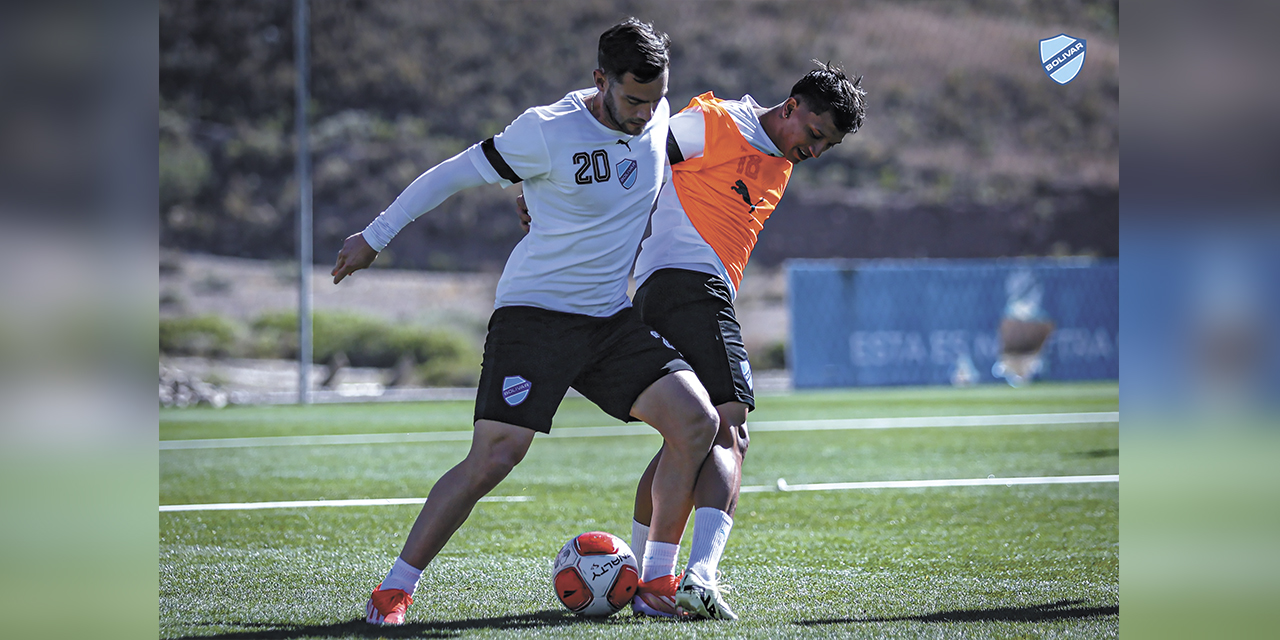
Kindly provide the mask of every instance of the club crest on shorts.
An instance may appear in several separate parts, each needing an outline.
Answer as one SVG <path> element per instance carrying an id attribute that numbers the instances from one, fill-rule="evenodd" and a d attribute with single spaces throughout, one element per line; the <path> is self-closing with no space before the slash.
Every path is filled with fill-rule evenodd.
<path id="1" fill-rule="evenodd" d="M 1081 69 L 1086 56 L 1086 41 L 1064 34 L 1059 35 L 1039 41 L 1039 52 L 1043 68 L 1050 78 L 1059 84 L 1066 84 L 1075 78 Z"/>
<path id="2" fill-rule="evenodd" d="M 675 348 L 668 342 L 666 338 L 662 336 L 655 330 L 651 330 L 651 335 L 656 338 L 660 339 L 666 347 L 675 350 Z"/>
<path id="3" fill-rule="evenodd" d="M 616 163 L 617 177 L 621 185 L 626 189 L 630 189 L 635 184 L 638 173 L 637 162 L 633 159 L 627 158 Z"/>
<path id="4" fill-rule="evenodd" d="M 531 387 L 531 383 L 520 376 L 509 376 L 504 378 L 503 383 L 502 395 L 505 402 L 510 406 L 515 406 L 520 404 L 528 397 Z"/>
<path id="5" fill-rule="evenodd" d="M 749 389 L 753 391 L 754 389 L 750 364 L 746 359 L 739 362 L 740 368 L 744 376 L 745 381 Z"/>

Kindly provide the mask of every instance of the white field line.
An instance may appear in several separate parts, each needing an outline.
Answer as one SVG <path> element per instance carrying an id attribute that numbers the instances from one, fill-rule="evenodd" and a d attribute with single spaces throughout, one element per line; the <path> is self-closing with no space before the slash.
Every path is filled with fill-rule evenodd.
<path id="1" fill-rule="evenodd" d="M 1119 474 L 1114 475 L 1085 475 L 1063 476 L 1027 477 L 917 480 L 851 482 L 835 483 L 800 484 L 792 485 L 781 479 L 773 486 L 767 485 L 741 486 L 740 493 L 811 491 L 886 489 L 950 487 L 974 486 L 1068 484 L 1095 483 L 1119 483 Z"/>
<path id="2" fill-rule="evenodd" d="M 1103 475 L 989 478 L 891 481 L 878 481 L 789 485 L 781 478 L 775 486 L 764 485 L 746 486 L 741 487 L 741 493 L 884 489 L 978 486 L 996 486 L 1099 483 L 1119 483 L 1118 475 Z M 325 500 L 177 505 L 159 505 L 159 512 L 249 510 L 288 508 L 412 505 L 422 504 L 426 498 L 394 498 L 388 499 Z M 534 500 L 532 496 L 490 496 L 481 498 L 481 502 L 526 502 Z"/>
<path id="3" fill-rule="evenodd" d="M 1083 412 L 1077 413 L 1013 414 L 958 416 L 769 421 L 748 422 L 751 432 L 842 430 L 874 430 L 881 429 L 1059 425 L 1113 423 L 1119 423 L 1119 412 Z M 407 433 L 299 436 L 164 440 L 159 442 L 159 450 L 178 450 L 320 445 L 350 445 L 437 442 L 470 442 L 472 430 L 458 431 Z M 643 424 L 555 429 L 548 436 L 555 438 L 612 437 L 658 434 L 650 427 Z"/>
<path id="4" fill-rule="evenodd" d="M 292 508 L 371 506 L 422 505 L 427 498 L 389 498 L 385 499 L 314 500 L 237 503 L 225 503 L 174 505 L 159 505 L 159 512 L 204 511 L 249 510 Z M 532 496 L 488 496 L 480 499 L 481 502 L 526 502 L 534 500 Z"/>

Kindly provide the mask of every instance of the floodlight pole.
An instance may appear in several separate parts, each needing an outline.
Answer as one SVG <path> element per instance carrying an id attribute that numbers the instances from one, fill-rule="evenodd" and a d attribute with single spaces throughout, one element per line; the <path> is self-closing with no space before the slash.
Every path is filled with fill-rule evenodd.
<path id="1" fill-rule="evenodd" d="M 296 169 L 299 193 L 298 248 L 299 275 L 298 334 L 299 356 L 299 404 L 309 404 L 311 400 L 309 390 L 312 355 L 311 281 L 312 249 L 312 192 L 307 107 L 309 96 L 307 79 L 309 74 L 309 13 L 308 0 L 295 0 L 296 90 L 296 136 L 297 144 Z"/>

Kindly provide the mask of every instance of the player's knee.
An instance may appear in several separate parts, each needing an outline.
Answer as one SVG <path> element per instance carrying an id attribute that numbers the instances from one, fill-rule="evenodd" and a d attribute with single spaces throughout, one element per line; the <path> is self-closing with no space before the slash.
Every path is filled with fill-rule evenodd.
<path id="1" fill-rule="evenodd" d="M 680 448 L 692 456 L 699 457 L 705 456 L 711 449 L 715 442 L 719 425 L 719 416 L 713 411 L 700 410 L 689 412 L 684 418 L 680 433 L 682 442 L 678 443 Z"/>
<path id="2" fill-rule="evenodd" d="M 497 447 L 490 450 L 481 458 L 478 470 L 479 474 L 480 484 L 490 487 L 495 486 L 506 478 L 523 457 L 523 452 L 503 447 Z"/>
<path id="3" fill-rule="evenodd" d="M 745 451 L 746 439 L 746 426 L 748 405 L 737 402 L 730 402 L 718 406 L 717 410 L 720 418 L 720 425 L 716 445 L 739 452 Z"/>
<path id="4" fill-rule="evenodd" d="M 693 434 L 691 445 L 695 450 L 705 453 L 710 451 L 714 444 L 719 428 L 719 415 L 713 411 L 701 411 L 693 419 L 691 429 Z"/>
<path id="5" fill-rule="evenodd" d="M 750 439 L 746 424 L 741 424 L 733 428 L 737 448 L 740 454 L 744 456 L 748 448 Z"/>
<path id="6" fill-rule="evenodd" d="M 491 458 L 486 460 L 479 470 L 478 479 L 478 484 L 487 490 L 494 487 L 507 477 L 515 465 L 511 461 L 498 458 Z"/>
<path id="7" fill-rule="evenodd" d="M 735 426 L 725 421 L 723 415 L 721 415 L 718 429 L 716 435 L 714 446 L 732 450 L 737 448 L 737 430 Z"/>

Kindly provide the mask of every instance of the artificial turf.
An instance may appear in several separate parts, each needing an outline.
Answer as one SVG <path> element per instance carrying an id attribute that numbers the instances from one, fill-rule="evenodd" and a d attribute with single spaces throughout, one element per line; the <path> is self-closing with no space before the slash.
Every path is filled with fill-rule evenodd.
<path id="1" fill-rule="evenodd" d="M 375 629 L 362 623 L 364 600 L 395 557 L 419 506 L 401 506 L 174 512 L 160 513 L 159 635 L 164 638 L 596 637 L 1115 637 L 1119 628 L 1119 485 L 1109 483 L 743 493 L 721 570 L 735 589 L 727 598 L 743 618 L 736 623 L 649 621 L 620 614 L 602 622 L 578 619 L 559 607 L 550 586 L 551 557 L 568 538 L 587 530 L 605 530 L 628 539 L 634 482 L 660 442 L 655 435 L 537 439 L 525 460 L 493 494 L 529 497 L 528 502 L 482 503 L 425 574 L 405 627 Z M 1085 424 L 753 433 L 743 485 L 929 479 L 1118 474 L 1119 425 L 1107 421 Z M 419 497 L 468 450 L 466 441 L 168 450 L 160 451 L 160 504 Z M 877 417 L 1116 411 L 1119 399 L 1116 384 L 1060 384 L 1025 388 L 917 389 L 827 391 L 761 397 L 752 421 Z M 419 403 L 163 411 L 161 440 L 260 436 L 455 431 L 470 424 L 470 403 Z M 586 401 L 569 398 L 556 418 L 556 427 L 616 425 Z"/>

